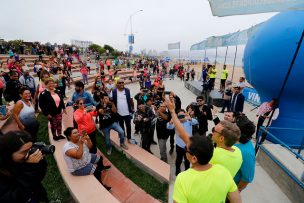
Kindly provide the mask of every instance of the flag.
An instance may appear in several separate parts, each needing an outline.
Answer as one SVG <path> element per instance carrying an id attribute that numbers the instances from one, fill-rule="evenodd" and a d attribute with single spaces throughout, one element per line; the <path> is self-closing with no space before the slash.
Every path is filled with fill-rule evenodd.
<path id="1" fill-rule="evenodd" d="M 213 16 L 217 16 L 221 17 L 224 16 L 239 15 L 250 14 L 270 12 L 292 11 L 293 10 L 304 10 L 304 1 L 302 0 L 208 0 L 212 11 Z"/>
<path id="2" fill-rule="evenodd" d="M 180 42 L 176 42 L 178 43 L 172 43 L 168 44 L 168 50 L 176 49 L 180 49 Z"/>

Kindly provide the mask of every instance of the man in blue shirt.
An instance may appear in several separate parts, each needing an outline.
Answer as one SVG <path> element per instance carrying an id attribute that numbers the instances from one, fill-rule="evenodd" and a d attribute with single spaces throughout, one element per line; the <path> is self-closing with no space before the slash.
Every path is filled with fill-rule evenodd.
<path id="1" fill-rule="evenodd" d="M 180 172 L 180 166 L 184 158 L 185 170 L 186 170 L 190 167 L 190 163 L 187 158 L 186 156 L 186 152 L 185 147 L 186 145 L 180 137 L 177 132 L 175 132 L 176 136 L 176 154 L 177 152 L 175 165 L 176 167 L 176 177 Z M 179 111 L 178 109 L 177 115 L 183 127 L 190 136 L 192 136 L 192 126 L 198 124 L 198 122 L 197 120 L 190 117 L 188 113 L 186 113 L 184 109 L 180 109 Z M 167 124 L 167 129 L 173 129 L 174 127 L 173 121 L 172 120 L 168 123 Z"/>
<path id="2" fill-rule="evenodd" d="M 91 106 L 95 106 L 96 104 L 93 99 L 91 95 L 88 92 L 84 91 L 84 86 L 83 82 L 79 81 L 78 81 L 76 82 L 75 83 L 75 92 L 73 93 L 71 101 L 70 100 L 67 104 L 67 106 L 71 106 L 75 104 L 75 103 L 79 98 L 83 98 L 85 103 L 85 107 Z"/>
<path id="3" fill-rule="evenodd" d="M 255 170 L 255 161 L 256 163 L 254 146 L 251 140 L 252 136 L 255 132 L 255 126 L 253 122 L 249 120 L 246 116 L 240 116 L 235 119 L 236 124 L 240 128 L 241 132 L 241 136 L 238 143 L 234 144 L 241 150 L 243 161 L 240 169 L 237 173 L 234 178 L 235 183 L 237 184 L 239 191 L 242 191 L 247 185 L 253 181 Z"/>

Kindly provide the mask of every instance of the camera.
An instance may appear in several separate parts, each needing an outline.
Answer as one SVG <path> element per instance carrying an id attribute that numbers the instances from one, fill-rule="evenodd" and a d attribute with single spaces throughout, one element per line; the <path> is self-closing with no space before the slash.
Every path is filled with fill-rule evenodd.
<path id="1" fill-rule="evenodd" d="M 35 142 L 32 146 L 29 151 L 29 155 L 33 154 L 38 148 L 40 150 L 42 154 L 53 154 L 55 151 L 55 146 L 53 145 L 47 145 L 43 142 Z"/>

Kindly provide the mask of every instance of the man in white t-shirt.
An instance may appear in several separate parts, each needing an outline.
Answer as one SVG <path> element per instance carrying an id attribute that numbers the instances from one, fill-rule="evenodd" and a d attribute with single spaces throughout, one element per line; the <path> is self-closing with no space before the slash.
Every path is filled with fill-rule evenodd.
<path id="1" fill-rule="evenodd" d="M 126 132 L 127 138 L 129 143 L 134 144 L 131 139 L 131 123 L 132 115 L 134 111 L 134 105 L 133 100 L 131 97 L 130 91 L 129 89 L 124 87 L 124 81 L 123 79 L 119 79 L 116 84 L 117 88 L 116 88 L 112 91 L 111 96 L 116 107 L 117 107 L 117 111 L 119 123 L 123 130 L 125 129 L 124 125 L 126 125 Z"/>
<path id="2" fill-rule="evenodd" d="M 241 92 L 243 92 L 243 90 L 246 86 L 245 81 L 245 77 L 240 77 L 239 82 L 236 86 L 240 87 Z"/>

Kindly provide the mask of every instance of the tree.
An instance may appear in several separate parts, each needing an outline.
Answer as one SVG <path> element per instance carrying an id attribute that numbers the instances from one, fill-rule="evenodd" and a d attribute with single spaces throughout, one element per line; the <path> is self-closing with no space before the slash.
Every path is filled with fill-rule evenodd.
<path id="1" fill-rule="evenodd" d="M 99 52 L 97 53 L 102 54 L 105 52 L 105 49 L 99 45 L 97 44 L 91 44 L 89 47 L 89 49 L 95 52 Z"/>
<path id="2" fill-rule="evenodd" d="M 109 50 L 109 53 L 113 53 L 114 52 L 114 48 L 112 46 L 108 45 L 105 44 L 104 47 L 105 50 Z"/>

